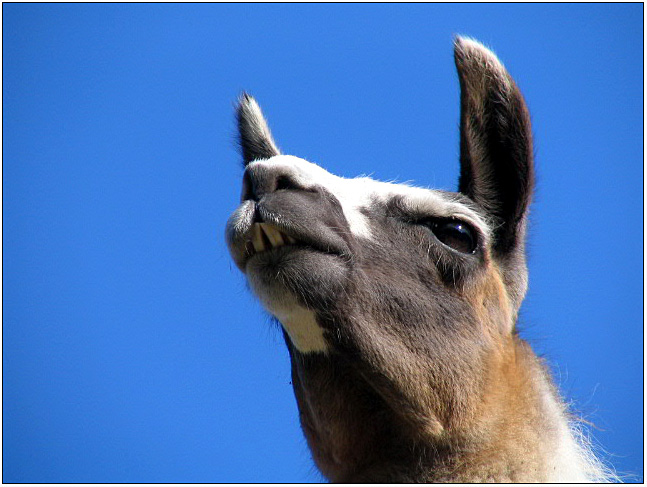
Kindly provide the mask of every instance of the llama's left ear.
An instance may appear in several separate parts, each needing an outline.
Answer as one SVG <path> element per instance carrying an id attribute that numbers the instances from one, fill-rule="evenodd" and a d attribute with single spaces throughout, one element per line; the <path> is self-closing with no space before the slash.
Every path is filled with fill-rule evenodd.
<path id="1" fill-rule="evenodd" d="M 459 37 L 455 42 L 455 60 L 460 80 L 461 94 L 461 133 L 460 154 L 461 170 L 458 190 L 468 196 L 485 209 L 495 222 L 493 248 L 495 256 L 505 260 L 510 254 L 523 253 L 527 213 L 531 200 L 534 178 L 532 140 L 530 120 L 524 100 L 518 88 L 504 67 L 494 54 L 477 42 Z"/>
<path id="2" fill-rule="evenodd" d="M 257 159 L 267 159 L 281 154 L 273 139 L 267 123 L 258 104 L 254 98 L 247 93 L 243 93 L 239 99 L 236 111 L 239 135 L 239 140 L 244 166 Z"/>

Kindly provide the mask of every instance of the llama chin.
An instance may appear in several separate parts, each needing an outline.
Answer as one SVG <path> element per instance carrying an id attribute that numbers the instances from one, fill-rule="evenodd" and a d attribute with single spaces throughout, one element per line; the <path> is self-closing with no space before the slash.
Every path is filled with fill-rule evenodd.
<path id="1" fill-rule="evenodd" d="M 517 333 L 515 324 L 528 282 L 525 252 L 527 218 L 535 182 L 530 120 L 523 96 L 506 69 L 493 53 L 474 40 L 456 38 L 455 58 L 461 88 L 460 173 L 457 193 L 364 179 L 343 179 L 302 158 L 281 154 L 257 102 L 245 93 L 238 102 L 237 117 L 244 167 L 241 204 L 227 222 L 226 239 L 232 258 L 267 311 L 282 324 L 291 361 L 293 384 L 303 430 L 317 466 L 329 480 L 339 482 L 568 482 L 616 480 L 609 470 L 597 460 L 566 408 L 544 364 Z"/>

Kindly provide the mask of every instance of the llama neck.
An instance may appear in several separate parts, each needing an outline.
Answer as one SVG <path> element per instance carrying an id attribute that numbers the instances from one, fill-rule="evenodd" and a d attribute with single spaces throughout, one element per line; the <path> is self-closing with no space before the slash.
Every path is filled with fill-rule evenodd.
<path id="1" fill-rule="evenodd" d="M 468 419 L 454 440 L 457 446 L 451 466 L 440 478 L 433 471 L 430 477 L 434 480 L 477 482 L 583 482 L 587 480 L 584 452 L 574 439 L 569 424 L 565 408 L 543 364 L 524 341 L 516 337 L 510 337 L 510 342 L 491 359 L 488 379 L 484 385 L 483 394 L 473 413 L 472 420 Z"/>
<path id="2" fill-rule="evenodd" d="M 292 353 L 293 381 L 303 428 L 317 464 L 326 477 L 335 482 L 513 482 L 587 481 L 585 456 L 572 437 L 563 407 L 541 363 L 523 341 L 513 338 L 511 350 L 495 357 L 481 397 L 474 401 L 474 408 L 434 437 L 416 435 L 401 417 L 401 412 L 392 410 L 386 400 L 374 391 L 352 365 L 320 355 L 305 357 Z"/>

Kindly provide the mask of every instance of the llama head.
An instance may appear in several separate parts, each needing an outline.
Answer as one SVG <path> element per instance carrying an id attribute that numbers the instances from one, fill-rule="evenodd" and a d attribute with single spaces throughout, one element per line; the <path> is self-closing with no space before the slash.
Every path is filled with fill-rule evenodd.
<path id="1" fill-rule="evenodd" d="M 472 40 L 458 38 L 454 49 L 461 87 L 460 180 L 457 194 L 375 181 L 368 178 L 346 179 L 334 176 L 317 165 L 296 157 L 281 155 L 256 100 L 243 93 L 237 111 L 241 151 L 245 167 L 241 205 L 228 221 L 226 237 L 233 258 L 269 311 L 284 316 L 294 306 L 327 315 L 343 306 L 357 307 L 358 289 L 387 298 L 390 293 L 403 294 L 399 307 L 406 309 L 407 295 L 418 301 L 427 296 L 427 306 L 439 307 L 439 313 L 424 313 L 413 322 L 427 322 L 430 317 L 442 316 L 448 321 L 453 313 L 441 312 L 441 304 L 461 300 L 473 310 L 478 300 L 494 293 L 497 298 L 491 303 L 502 312 L 487 312 L 491 306 L 482 307 L 479 322 L 494 330 L 509 334 L 527 286 L 524 246 L 525 228 L 533 181 L 531 132 L 529 119 L 522 96 L 504 67 L 491 52 Z M 325 333 L 319 345 L 336 339 Z"/>
<path id="2" fill-rule="evenodd" d="M 439 435 L 469 423 L 485 394 L 488 368 L 513 334 L 516 316 L 528 284 L 523 244 L 533 182 L 531 128 L 524 101 L 516 85 L 496 56 L 475 41 L 459 38 L 455 42 L 455 60 L 461 85 L 460 175 L 457 193 L 380 182 L 367 178 L 343 179 L 304 159 L 281 154 L 256 101 L 244 93 L 237 108 L 240 143 L 245 168 L 241 204 L 227 222 L 226 237 L 230 253 L 265 308 L 282 324 L 293 363 L 294 387 L 302 411 L 302 422 L 319 466 L 326 473 L 337 460 L 317 445 L 326 431 L 342 426 L 319 427 L 322 422 L 353 421 L 351 412 L 343 412 L 350 419 L 334 420 L 314 405 L 325 400 L 328 408 L 334 408 L 336 392 L 329 389 L 360 388 L 366 401 L 384 401 L 394 419 L 421 434 Z M 329 372 L 335 367 L 347 367 L 348 378 Z"/>

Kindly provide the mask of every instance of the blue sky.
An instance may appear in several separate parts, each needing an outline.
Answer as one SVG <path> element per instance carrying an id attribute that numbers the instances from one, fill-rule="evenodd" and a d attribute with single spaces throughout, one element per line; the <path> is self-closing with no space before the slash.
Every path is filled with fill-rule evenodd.
<path id="1" fill-rule="evenodd" d="M 247 290 L 223 243 L 224 224 L 239 200 L 241 169 L 234 142 L 233 103 L 242 89 L 253 92 L 266 113 L 281 149 L 319 163 L 332 172 L 347 177 L 363 174 L 453 190 L 458 178 L 458 84 L 452 57 L 452 36 L 460 33 L 479 39 L 494 49 L 516 79 L 528 101 L 534 125 L 538 182 L 529 235 L 530 288 L 519 320 L 522 334 L 551 365 L 562 392 L 595 427 L 592 432 L 618 470 L 643 479 L 643 8 L 642 4 L 420 5 L 3 4 L 3 481 L 7 482 L 302 482 L 319 481 L 300 431 L 290 381 L 289 360 L 280 335 Z"/>

